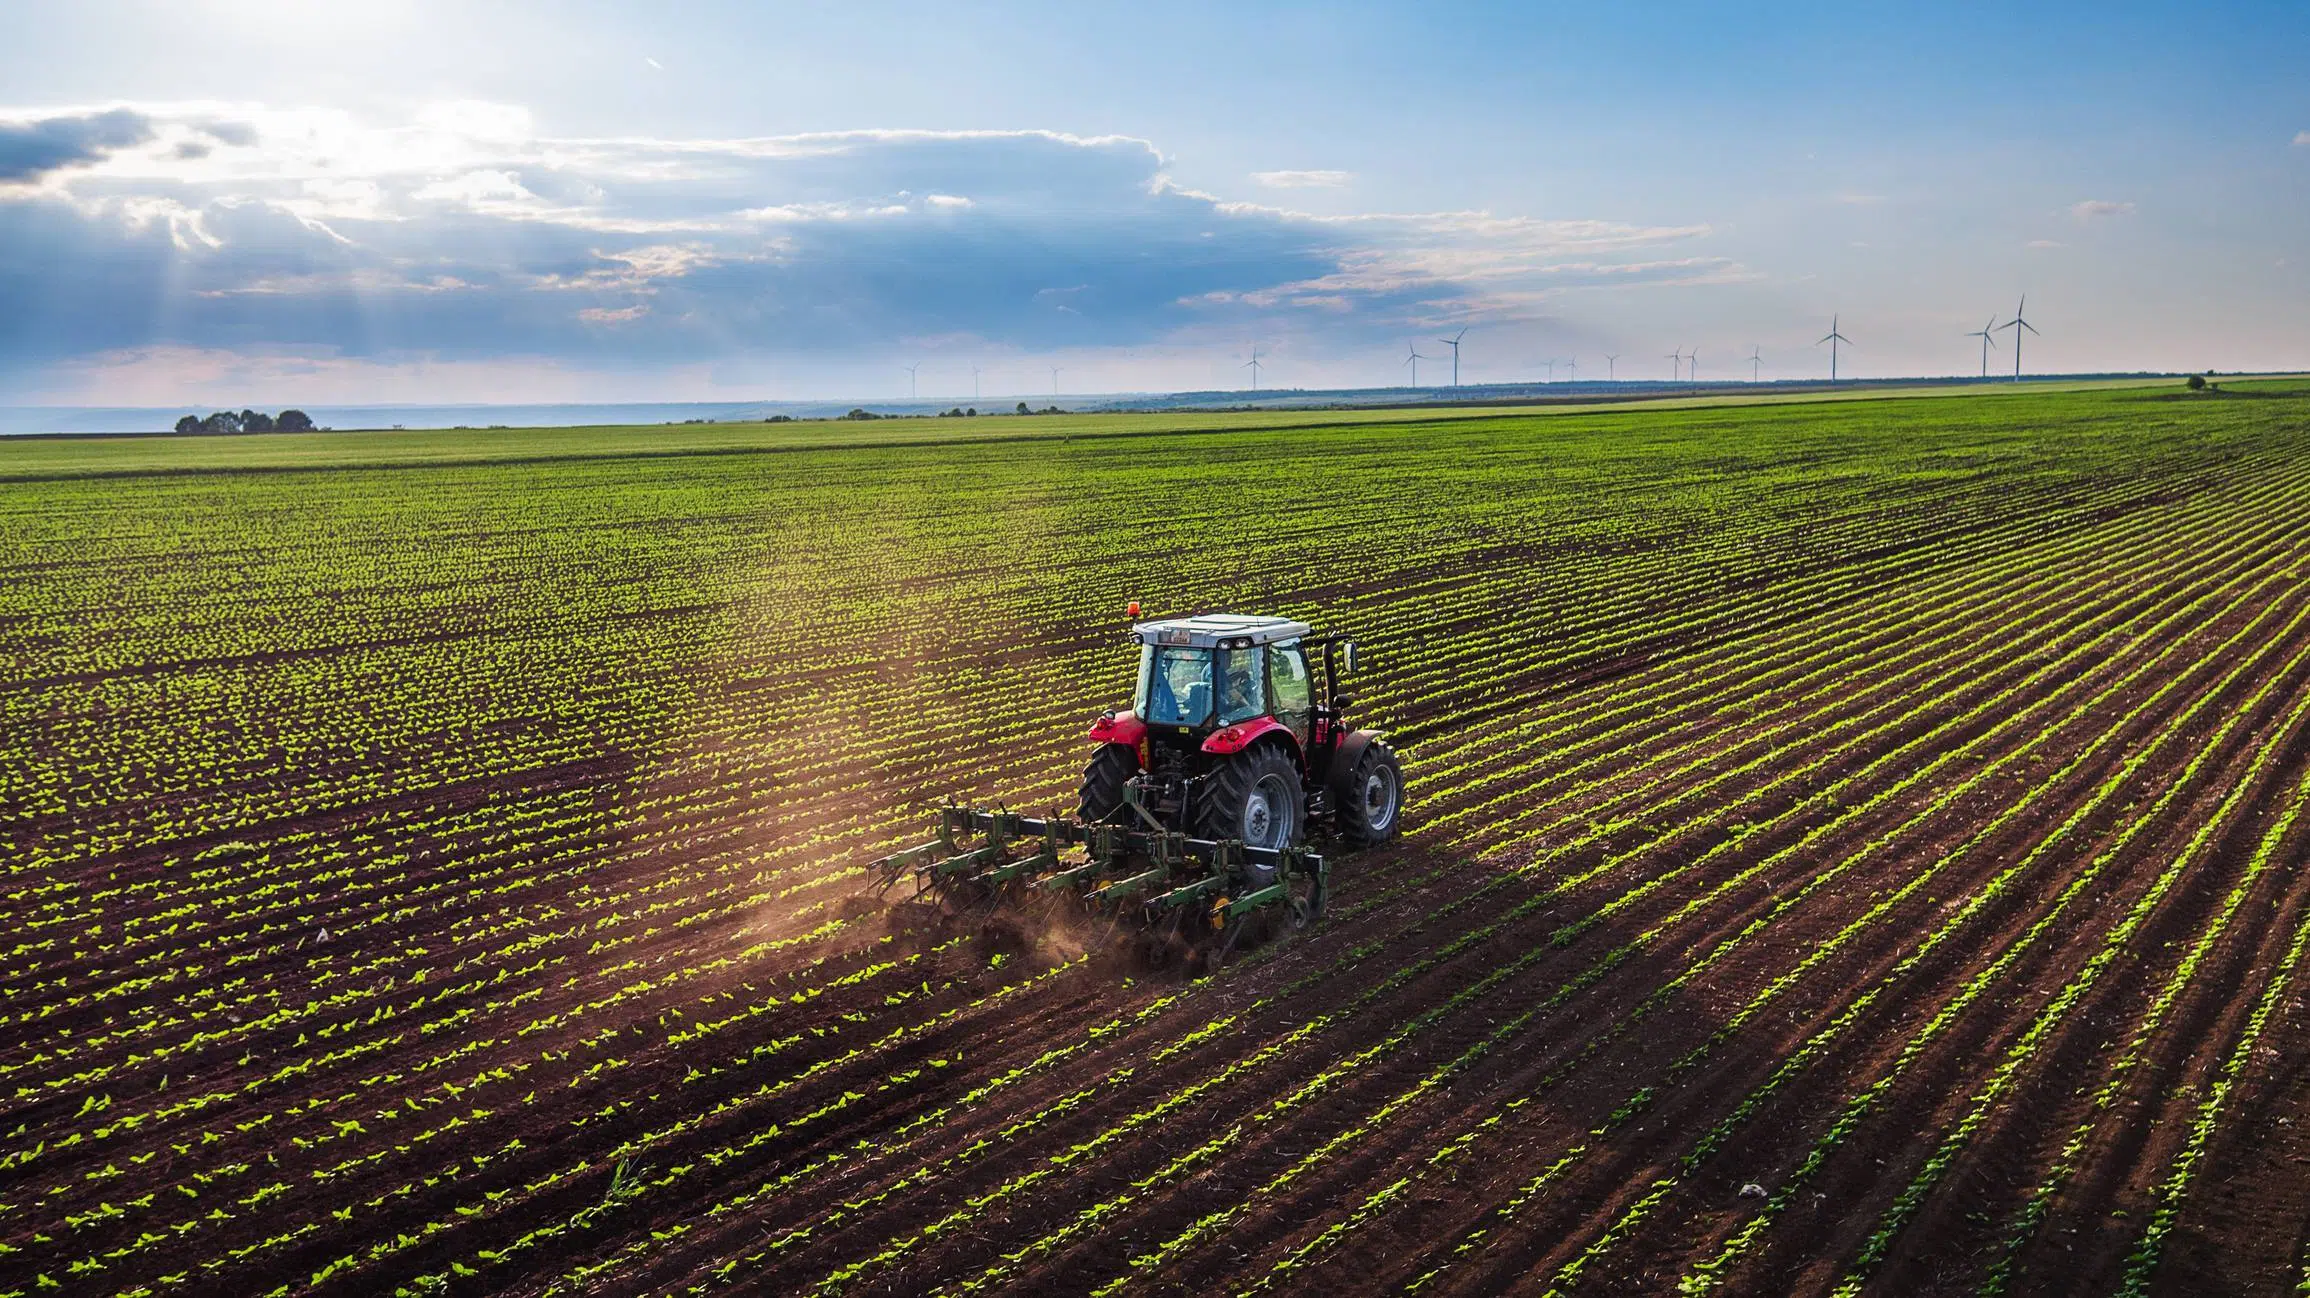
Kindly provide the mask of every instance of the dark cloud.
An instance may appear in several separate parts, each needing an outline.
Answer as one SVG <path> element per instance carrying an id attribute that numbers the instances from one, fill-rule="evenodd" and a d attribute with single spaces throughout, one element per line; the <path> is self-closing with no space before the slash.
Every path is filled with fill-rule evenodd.
<path id="1" fill-rule="evenodd" d="M 236 147 L 253 147 L 259 138 L 256 128 L 249 123 L 232 121 L 206 121 L 198 124 L 198 129 L 219 143 Z"/>
<path id="2" fill-rule="evenodd" d="M 64 167 L 97 161 L 111 152 L 148 142 L 155 135 L 152 121 L 143 114 L 127 109 L 117 109 L 101 113 L 47 118 L 26 122 L 0 122 L 0 182 L 23 182 Z"/>

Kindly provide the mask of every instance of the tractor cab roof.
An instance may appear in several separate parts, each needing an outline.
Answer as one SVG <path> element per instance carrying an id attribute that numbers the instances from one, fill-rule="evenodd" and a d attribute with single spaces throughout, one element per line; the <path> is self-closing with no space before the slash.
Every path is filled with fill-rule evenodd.
<path id="1" fill-rule="evenodd" d="M 1307 624 L 1280 617 L 1225 614 L 1208 614 L 1191 617 L 1135 624 L 1131 639 L 1142 644 L 1202 648 L 1254 646 L 1312 635 L 1312 628 Z"/>

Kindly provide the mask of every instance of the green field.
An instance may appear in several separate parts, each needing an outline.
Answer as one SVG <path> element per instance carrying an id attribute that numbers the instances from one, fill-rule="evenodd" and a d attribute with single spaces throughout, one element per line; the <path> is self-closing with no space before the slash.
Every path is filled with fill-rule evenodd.
<path id="1" fill-rule="evenodd" d="M 1600 412 L 1900 399 L 1922 396 L 2031 397 L 2053 392 L 2117 390 L 2154 386 L 2137 380 L 2083 380 L 1964 390 L 1886 387 L 1748 394 L 1736 391 L 1599 403 L 1568 401 L 1509 408 L 1479 406 L 1363 409 L 1036 415 L 991 414 L 969 419 L 934 418 L 473 430 L 389 430 L 223 437 L 98 436 L 28 438 L 9 443 L 0 463 L 0 479 L 108 473 L 414 465 L 621 455 L 706 455 L 840 447 L 914 447 L 959 441 L 1044 440 L 1460 420 L 1492 420 L 1511 415 L 1594 415 Z"/>
<path id="2" fill-rule="evenodd" d="M 2310 381 L 2263 379 L 2192 397 L 2171 383 L 1511 411 L 1315 412 L 0 442 L 0 1292 L 812 1292 L 1274 1290 L 1484 1292 L 1526 1277 L 1602 1292 L 1729 1276 L 1733 1292 L 1920 1281 L 1948 1258 L 1969 1283 L 2252 1286 L 2303 1274 L 2306 1190 L 2284 1169 L 2310 1146 L 2299 1097 L 2310 860 Z M 1128 600 L 1150 612 L 1275 611 L 1358 636 L 1370 659 L 1356 711 L 1400 740 L 1411 796 L 1404 844 L 1342 865 L 1326 921 L 1197 981 L 1117 973 L 1064 932 L 1012 947 L 859 900 L 867 858 L 920 837 L 947 793 L 1035 808 L 1070 802 L 1088 720 L 1128 692 Z"/>

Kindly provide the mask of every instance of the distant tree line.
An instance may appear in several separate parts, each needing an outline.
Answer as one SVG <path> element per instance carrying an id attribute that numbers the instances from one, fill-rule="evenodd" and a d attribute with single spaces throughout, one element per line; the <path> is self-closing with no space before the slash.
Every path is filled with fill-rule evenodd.
<path id="1" fill-rule="evenodd" d="M 174 426 L 178 434 L 226 435 L 244 433 L 302 432 L 313 431 L 316 426 L 305 412 L 295 409 L 284 409 L 277 417 L 252 409 L 239 412 L 221 411 L 204 417 L 188 414 L 179 419 Z"/>
<path id="2" fill-rule="evenodd" d="M 861 408 L 853 408 L 836 419 L 858 421 L 919 417 L 913 416 L 880 414 Z M 1026 401 L 1019 401 L 1014 412 L 1019 415 L 1052 414 L 1067 413 L 1054 405 L 1039 410 L 1033 409 Z M 935 414 L 940 418 L 966 418 L 978 416 L 980 412 L 974 407 L 967 408 L 958 406 Z M 790 416 L 775 416 L 766 422 L 790 422 Z"/>

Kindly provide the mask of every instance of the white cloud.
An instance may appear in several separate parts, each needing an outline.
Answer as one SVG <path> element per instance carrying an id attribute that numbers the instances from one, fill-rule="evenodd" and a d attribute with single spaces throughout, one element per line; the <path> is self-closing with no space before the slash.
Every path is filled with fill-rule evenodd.
<path id="1" fill-rule="evenodd" d="M 425 105 L 416 111 L 415 120 L 418 129 L 463 140 L 510 144 L 525 143 L 534 137 L 533 120 L 529 110 L 520 106 L 486 101 L 460 100 Z"/>
<path id="2" fill-rule="evenodd" d="M 640 279 L 672 278 L 686 275 L 703 266 L 712 264 L 715 258 L 711 249 L 699 244 L 650 245 L 613 252 L 596 253 L 604 259 L 623 263 L 630 268 L 633 275 Z"/>
<path id="3" fill-rule="evenodd" d="M 1251 173 L 1251 179 L 1260 184 L 1272 188 L 1331 188 L 1344 187 L 1353 181 L 1355 173 L 1342 170 L 1275 170 Z"/>
<path id="4" fill-rule="evenodd" d="M 2292 144 L 2297 147 L 2310 147 L 2310 130 L 2305 130 L 2297 133 L 2293 139 Z"/>
<path id="5" fill-rule="evenodd" d="M 1385 213 L 1321 216 L 1237 203 L 1219 203 L 1218 210 L 1235 215 L 1259 215 L 1328 227 L 1344 237 L 1337 251 L 1340 268 L 1314 280 L 1277 287 L 1279 291 L 1380 294 L 1459 287 L 1474 292 L 1478 287 L 1561 274 L 1569 257 L 1580 258 L 1579 269 L 1595 269 L 1598 254 L 1631 252 L 1709 235 L 1708 226 L 1643 226 L 1617 222 L 1500 217 L 1487 212 Z"/>
<path id="6" fill-rule="evenodd" d="M 2073 205 L 2069 210 L 2073 218 L 2083 221 L 2103 218 L 2133 215 L 2136 206 L 2132 201 L 2086 200 Z"/>
<path id="7" fill-rule="evenodd" d="M 208 230 L 203 212 L 167 197 L 132 196 L 120 199 L 111 206 L 130 230 L 145 230 L 157 225 L 166 227 L 173 247 L 180 252 L 191 252 L 201 249 L 213 250 L 222 247 L 222 242 Z"/>
<path id="8" fill-rule="evenodd" d="M 650 309 L 647 304 L 637 304 L 623 308 L 585 308 L 578 313 L 580 319 L 596 324 L 613 324 L 630 323 L 648 314 Z"/>
<path id="9" fill-rule="evenodd" d="M 466 207 L 476 212 L 511 214 L 537 210 L 541 205 L 540 197 L 523 187 L 518 177 L 506 170 L 479 170 L 425 184 L 409 195 L 417 203 L 440 203 Z"/>
<path id="10" fill-rule="evenodd" d="M 347 178 L 308 178 L 300 183 L 300 196 L 276 200 L 284 207 L 300 215 L 314 218 L 343 217 L 365 220 L 393 219 L 385 206 L 385 192 L 375 181 Z"/>
<path id="11" fill-rule="evenodd" d="M 963 196 L 935 193 L 926 196 L 926 202 L 935 207 L 951 209 L 969 208 L 974 205 L 970 198 Z"/>

